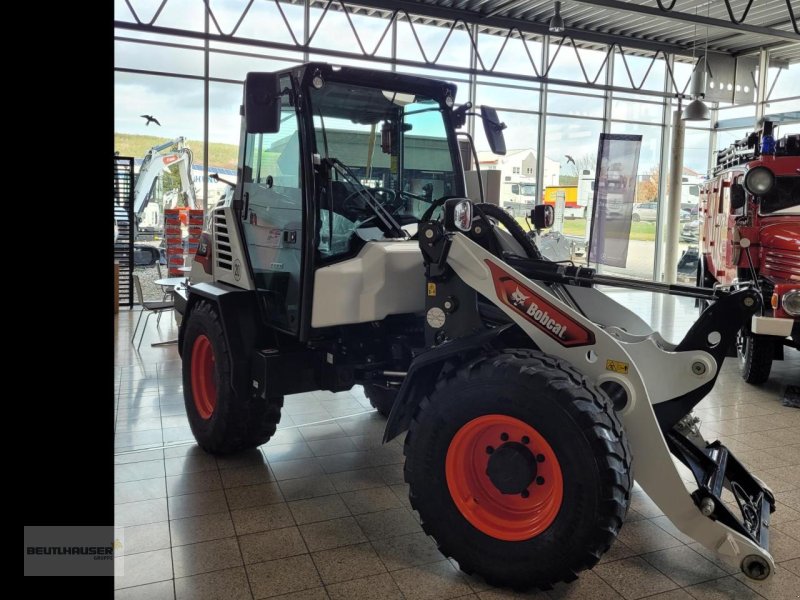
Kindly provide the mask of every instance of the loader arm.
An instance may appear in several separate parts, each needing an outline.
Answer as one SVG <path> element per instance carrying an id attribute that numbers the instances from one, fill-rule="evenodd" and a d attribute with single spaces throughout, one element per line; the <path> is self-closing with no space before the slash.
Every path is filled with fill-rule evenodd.
<path id="1" fill-rule="evenodd" d="M 569 362 L 580 373 L 611 396 L 630 441 L 636 480 L 670 520 L 683 532 L 753 578 L 764 579 L 774 573 L 774 561 L 768 551 L 769 512 L 774 509 L 774 499 L 725 449 L 723 461 L 718 442 L 705 448 L 696 447 L 673 429 L 673 425 L 712 389 L 728 346 L 742 322 L 760 309 L 760 294 L 748 288 L 721 295 L 678 345 L 666 343 L 657 332 L 647 332 L 636 315 L 592 287 L 581 287 L 576 295 L 554 293 L 554 287 L 527 277 L 461 232 L 445 233 L 435 222 L 427 252 L 429 289 L 426 310 L 445 317 L 436 321 L 438 346 L 430 352 L 446 352 L 447 346 L 480 334 L 474 320 L 458 312 L 471 312 L 474 300 L 452 290 L 467 289 L 493 303 L 544 352 Z M 723 481 L 726 487 L 747 492 L 735 494 L 747 505 L 742 521 L 733 517 L 720 499 Z M 605 322 L 639 323 L 638 331 L 630 333 L 619 327 L 602 326 L 586 317 L 595 303 L 616 314 L 606 316 Z M 698 490 L 688 490 L 673 460 L 684 462 L 697 478 Z M 399 428 L 391 420 L 409 412 L 403 388 L 387 427 Z M 458 308 L 447 311 L 444 301 Z M 406 380 L 402 388 L 411 387 L 414 382 Z"/>

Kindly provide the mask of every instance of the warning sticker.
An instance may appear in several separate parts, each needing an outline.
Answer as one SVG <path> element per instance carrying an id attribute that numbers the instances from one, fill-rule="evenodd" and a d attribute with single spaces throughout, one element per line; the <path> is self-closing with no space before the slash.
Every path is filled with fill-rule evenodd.
<path id="1" fill-rule="evenodd" d="M 606 370 L 607 370 L 621 374 L 627 374 L 629 369 L 629 364 L 623 361 L 607 360 L 606 363 Z"/>
<path id="2" fill-rule="evenodd" d="M 428 283 L 427 284 L 427 295 L 432 297 L 436 296 L 437 291 L 436 288 L 436 283 L 430 282 Z"/>

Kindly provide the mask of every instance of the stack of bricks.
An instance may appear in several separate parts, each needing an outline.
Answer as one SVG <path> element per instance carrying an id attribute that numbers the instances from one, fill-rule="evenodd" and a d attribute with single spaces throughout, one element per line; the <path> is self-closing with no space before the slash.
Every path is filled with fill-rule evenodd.
<path id="1" fill-rule="evenodd" d="M 185 275 L 179 268 L 190 263 L 198 247 L 203 224 L 203 209 L 193 209 L 183 207 L 164 210 L 164 231 L 168 272 L 168 276 L 177 277 Z M 185 227 L 188 233 L 184 245 L 183 231 Z"/>

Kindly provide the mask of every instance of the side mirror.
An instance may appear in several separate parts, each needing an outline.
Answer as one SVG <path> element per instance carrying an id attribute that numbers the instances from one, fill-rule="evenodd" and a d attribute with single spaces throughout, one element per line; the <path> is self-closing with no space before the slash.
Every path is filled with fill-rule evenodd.
<path id="1" fill-rule="evenodd" d="M 494 108 L 483 105 L 481 107 L 481 115 L 483 123 L 485 135 L 489 144 L 491 151 L 497 155 L 506 155 L 506 146 L 504 138 L 503 131 L 506 127 L 505 123 L 500 122 L 498 117 L 497 112 Z"/>
<path id="2" fill-rule="evenodd" d="M 244 89 L 244 114 L 246 133 L 277 133 L 280 129 L 281 95 L 278 75 L 273 73 L 247 73 Z"/>
<path id="3" fill-rule="evenodd" d="M 473 208 L 472 204 L 469 200 L 461 198 L 450 199 L 445 202 L 444 219 L 445 230 L 450 231 L 459 230 L 463 232 L 469 231 L 472 226 L 473 212 Z"/>
<path id="4" fill-rule="evenodd" d="M 730 206 L 732 210 L 737 210 L 745 206 L 746 200 L 746 193 L 743 185 L 735 182 L 731 184 L 730 191 Z"/>
<path id="5" fill-rule="evenodd" d="M 554 222 L 555 212 L 553 205 L 536 205 L 531 213 L 531 217 L 535 230 L 547 229 L 551 228 Z"/>
<path id="6" fill-rule="evenodd" d="M 392 132 L 392 127 L 391 123 L 387 119 L 383 124 L 380 131 L 380 140 L 381 150 L 383 154 L 391 155 L 393 147 Z"/>

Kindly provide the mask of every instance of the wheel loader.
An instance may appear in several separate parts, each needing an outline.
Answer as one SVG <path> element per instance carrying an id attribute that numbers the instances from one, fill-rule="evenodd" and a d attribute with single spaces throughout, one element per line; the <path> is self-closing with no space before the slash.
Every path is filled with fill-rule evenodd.
<path id="1" fill-rule="evenodd" d="M 728 348 L 744 322 L 761 313 L 761 295 L 747 284 L 709 289 L 644 282 L 598 274 L 594 269 L 547 261 L 516 221 L 500 208 L 467 197 L 457 131 L 470 117 L 480 119 L 492 151 L 504 153 L 503 128 L 494 109 L 455 103 L 456 85 L 412 75 L 310 63 L 275 73 L 249 73 L 245 81 L 237 185 L 229 203 L 213 208 L 186 286 L 176 292 L 186 412 L 197 443 L 210 453 L 231 453 L 267 443 L 277 428 L 285 395 L 317 390 L 342 391 L 361 384 L 378 410 L 387 415 L 385 442 L 405 433 L 405 475 L 413 507 L 442 552 L 492 584 L 524 589 L 569 581 L 598 562 L 623 527 L 634 478 L 677 528 L 753 579 L 766 579 L 775 572 L 767 541 L 775 496 L 718 441 L 709 443 L 685 425 L 693 407 L 713 388 Z M 669 343 L 632 312 L 597 289 L 599 283 L 701 298 L 711 303 L 679 344 Z M 538 230 L 551 224 L 553 209 L 539 205 L 531 216 Z M 686 465 L 696 482 L 686 486 L 675 463 Z"/>

